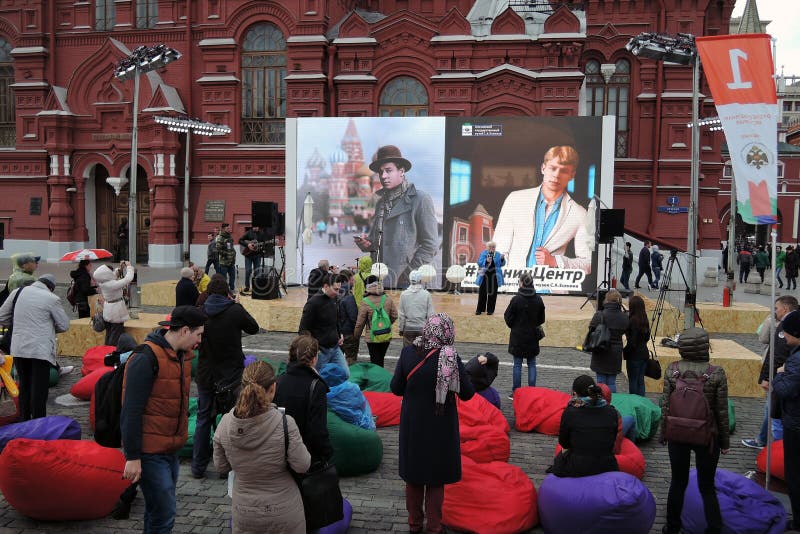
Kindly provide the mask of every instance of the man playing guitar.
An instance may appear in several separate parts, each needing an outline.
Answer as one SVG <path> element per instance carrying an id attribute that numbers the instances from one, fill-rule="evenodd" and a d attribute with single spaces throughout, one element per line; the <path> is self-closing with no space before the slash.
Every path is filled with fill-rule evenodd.
<path id="1" fill-rule="evenodd" d="M 258 264 L 261 254 L 261 250 L 266 239 L 265 234 L 261 231 L 260 227 L 254 225 L 245 232 L 238 242 L 241 248 L 241 252 L 244 256 L 245 262 L 245 284 L 241 294 L 246 295 L 250 295 L 250 283 L 253 270 Z"/>

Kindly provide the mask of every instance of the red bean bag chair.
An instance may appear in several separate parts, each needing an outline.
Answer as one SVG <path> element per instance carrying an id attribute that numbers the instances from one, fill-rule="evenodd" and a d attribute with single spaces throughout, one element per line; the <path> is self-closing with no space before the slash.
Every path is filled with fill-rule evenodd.
<path id="1" fill-rule="evenodd" d="M 401 408 L 402 398 L 391 393 L 372 391 L 362 391 L 363 394 L 370 406 L 372 414 L 375 418 L 375 423 L 377 427 L 383 427 L 399 425 Z"/>
<path id="2" fill-rule="evenodd" d="M 619 466 L 619 470 L 632 475 L 642 480 L 645 473 L 646 463 L 642 451 L 630 440 L 623 437 L 620 453 L 615 455 Z M 556 455 L 560 453 L 563 448 L 558 443 L 555 453 Z"/>
<path id="3" fill-rule="evenodd" d="M 534 431 L 549 435 L 558 435 L 562 414 L 570 398 L 569 394 L 547 388 L 527 386 L 515 389 L 513 404 L 515 416 L 515 429 L 524 432 Z"/>
<path id="4" fill-rule="evenodd" d="M 447 526 L 477 534 L 510 534 L 529 530 L 538 523 L 537 498 L 536 488 L 526 474 L 519 467 L 503 462 L 477 463 L 462 454 L 462 481 L 445 486 L 442 521 Z"/>
<path id="5" fill-rule="evenodd" d="M 507 433 L 510 431 L 510 427 L 502 412 L 483 397 L 479 395 L 475 395 L 468 401 L 463 401 L 457 398 L 457 405 L 460 427 L 488 425 L 492 426 L 503 432 Z"/>
<path id="6" fill-rule="evenodd" d="M 6 501 L 20 513 L 37 520 L 62 521 L 99 519 L 109 515 L 123 490 L 129 485 L 129 481 L 122 479 L 125 460 L 120 450 L 103 447 L 92 441 L 61 440 L 45 441 L 21 438 L 10 441 L 0 456 L 0 489 Z"/>
<path id="7" fill-rule="evenodd" d="M 468 457 L 476 463 L 503 462 L 508 462 L 510 457 L 510 439 L 508 434 L 493 426 L 487 425 L 480 425 L 476 426 L 460 426 L 461 454 Z"/>
<path id="8" fill-rule="evenodd" d="M 777 440 L 772 443 L 772 449 L 770 461 L 771 465 L 770 474 L 782 480 L 785 480 L 784 449 L 783 440 Z M 765 446 L 757 457 L 756 464 L 759 472 L 766 473 L 767 449 Z"/>
<path id="9" fill-rule="evenodd" d="M 114 370 L 114 367 L 101 366 L 82 378 L 71 387 L 70 392 L 76 398 L 86 401 L 90 400 L 94 392 L 95 386 L 98 380 L 106 373 Z"/>
<path id="10" fill-rule="evenodd" d="M 88 375 L 97 369 L 105 366 L 104 361 L 105 356 L 116 350 L 116 346 L 110 346 L 103 345 L 90 348 L 84 353 L 81 371 L 83 377 Z"/>

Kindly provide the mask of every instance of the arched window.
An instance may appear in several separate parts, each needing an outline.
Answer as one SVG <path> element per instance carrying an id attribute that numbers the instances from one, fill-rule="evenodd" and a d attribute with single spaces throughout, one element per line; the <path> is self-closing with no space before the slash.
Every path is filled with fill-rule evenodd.
<path id="1" fill-rule="evenodd" d="M 379 102 L 379 116 L 390 117 L 419 117 L 428 116 L 428 96 L 424 86 L 412 77 L 402 76 L 394 79 L 385 86 L 381 94 Z"/>
<path id="2" fill-rule="evenodd" d="M 626 59 L 619 59 L 613 66 L 613 72 L 610 65 L 601 65 L 599 61 L 592 59 L 586 62 L 584 70 L 586 87 L 587 115 L 594 116 L 612 115 L 616 117 L 615 157 L 628 157 L 628 142 L 630 101 L 630 62 Z"/>
<path id="3" fill-rule="evenodd" d="M 283 33 L 272 23 L 259 23 L 248 30 L 245 36 L 242 51 L 242 144 L 285 144 L 286 88 L 286 44 Z"/>
<path id="4" fill-rule="evenodd" d="M 115 0 L 96 0 L 95 7 L 95 29 L 99 31 L 109 31 L 113 29 L 116 23 L 116 9 Z"/>
<path id="5" fill-rule="evenodd" d="M 16 143 L 16 121 L 13 85 L 15 80 L 13 64 L 13 59 L 10 53 L 12 46 L 0 37 L 0 146 L 5 147 L 14 147 Z"/>

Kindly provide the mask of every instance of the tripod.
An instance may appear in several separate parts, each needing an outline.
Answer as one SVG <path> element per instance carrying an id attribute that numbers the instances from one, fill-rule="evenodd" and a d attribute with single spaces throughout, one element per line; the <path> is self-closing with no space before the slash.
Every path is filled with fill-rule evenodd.
<path id="1" fill-rule="evenodd" d="M 677 261 L 677 250 L 671 250 L 669 259 L 667 265 L 662 274 L 661 283 L 657 300 L 651 319 L 651 340 L 655 346 L 656 335 L 663 311 L 665 300 L 668 292 L 675 291 L 683 291 L 680 289 L 671 289 L 670 284 L 673 267 L 676 265 L 686 288 L 686 299 L 691 299 L 689 292 L 689 285 L 681 266 Z M 696 306 L 696 302 L 693 299 L 692 302 L 686 302 L 686 304 L 691 306 L 694 314 L 702 328 L 703 324 Z"/>
<path id="2" fill-rule="evenodd" d="M 582 310 L 588 302 L 594 298 L 598 300 L 598 309 L 602 309 L 599 298 L 601 288 L 605 288 L 607 292 L 611 287 L 610 281 L 611 265 L 611 254 L 613 239 L 611 243 L 603 243 L 605 247 L 604 268 L 604 273 L 603 280 L 598 285 L 592 293 L 588 294 L 587 298 L 580 307 Z"/>

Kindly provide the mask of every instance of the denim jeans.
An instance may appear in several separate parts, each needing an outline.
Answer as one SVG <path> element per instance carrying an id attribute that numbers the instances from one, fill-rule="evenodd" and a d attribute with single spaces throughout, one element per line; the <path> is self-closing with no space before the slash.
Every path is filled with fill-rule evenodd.
<path id="1" fill-rule="evenodd" d="M 512 389 L 515 390 L 521 386 L 521 377 L 523 357 L 519 357 L 513 356 L 513 370 L 512 377 L 513 385 Z M 527 357 L 528 376 L 528 386 L 535 386 L 536 384 L 537 373 L 536 362 L 536 357 Z"/>
<path id="2" fill-rule="evenodd" d="M 331 363 L 335 363 L 343 367 L 348 377 L 350 376 L 349 366 L 341 349 L 338 345 L 329 348 L 321 347 L 320 346 L 316 368 L 319 372 L 325 364 Z"/>
<path id="3" fill-rule="evenodd" d="M 757 438 L 758 442 L 762 444 L 766 444 L 768 439 L 767 431 L 768 432 L 767 404 L 765 402 L 765 413 L 759 434 Z M 783 428 L 782 419 L 771 419 L 772 425 L 773 440 L 779 440 L 783 439 Z"/>
<path id="4" fill-rule="evenodd" d="M 626 366 L 628 375 L 629 387 L 629 393 L 638 395 L 645 396 L 645 387 L 644 374 L 647 363 L 647 360 L 626 360 Z"/>
<path id="5" fill-rule="evenodd" d="M 214 391 L 205 388 L 198 384 L 197 388 L 198 394 L 197 410 L 195 431 L 193 437 L 193 451 L 191 465 L 192 474 L 200 475 L 204 473 L 212 457 L 211 432 L 212 424 L 212 416 L 214 405 Z"/>
<path id="6" fill-rule="evenodd" d="M 245 256 L 245 275 L 244 288 L 249 290 L 251 286 L 251 278 L 253 270 L 258 266 L 261 258 L 256 254 L 252 254 L 249 256 Z"/>
<path id="7" fill-rule="evenodd" d="M 620 281 L 623 286 L 626 290 L 630 290 L 629 284 L 631 275 L 632 273 L 632 269 L 630 270 L 623 270 L 622 272 Z"/>
<path id="8" fill-rule="evenodd" d="M 634 442 L 636 441 L 637 432 L 636 423 L 634 416 L 628 415 L 623 415 L 622 418 L 622 432 L 624 437 Z"/>
<path id="9" fill-rule="evenodd" d="M 659 287 L 660 282 L 660 278 L 662 269 L 658 268 L 654 268 L 652 269 L 653 279 L 653 287 Z"/>
<path id="10" fill-rule="evenodd" d="M 609 389 L 612 393 L 616 393 L 617 389 L 616 388 L 616 374 L 606 374 L 596 373 L 596 383 L 599 384 L 603 383 L 607 385 Z"/>
<path id="11" fill-rule="evenodd" d="M 219 268 L 218 272 L 224 276 L 227 276 L 228 280 L 229 289 L 234 292 L 235 286 L 236 268 L 235 264 L 229 265 L 225 265 L 219 264 Z"/>
<path id="12" fill-rule="evenodd" d="M 782 288 L 784 284 L 782 279 L 781 278 L 781 273 L 783 269 L 783 267 L 776 267 L 775 274 L 776 281 L 779 283 L 779 287 Z"/>
<path id="13" fill-rule="evenodd" d="M 179 463 L 177 454 L 141 454 L 142 473 L 140 485 L 145 502 L 144 525 L 143 534 L 167 534 L 171 532 L 175 521 L 176 507 L 176 486 L 179 470 Z"/>

